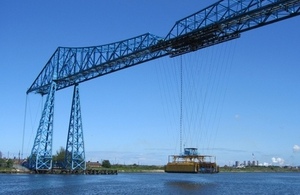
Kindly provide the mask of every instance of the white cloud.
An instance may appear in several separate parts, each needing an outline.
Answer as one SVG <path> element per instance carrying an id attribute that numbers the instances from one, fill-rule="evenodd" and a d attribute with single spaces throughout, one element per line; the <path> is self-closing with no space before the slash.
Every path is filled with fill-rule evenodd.
<path id="1" fill-rule="evenodd" d="M 269 166 L 269 163 L 265 162 L 261 165 L 266 167 Z"/>
<path id="2" fill-rule="evenodd" d="M 293 147 L 293 151 L 296 152 L 300 152 L 300 146 L 298 145 L 294 145 Z"/>
<path id="3" fill-rule="evenodd" d="M 272 157 L 272 162 L 277 164 L 282 165 L 284 164 L 284 159 L 283 159 L 279 157 L 275 158 L 277 157 Z"/>

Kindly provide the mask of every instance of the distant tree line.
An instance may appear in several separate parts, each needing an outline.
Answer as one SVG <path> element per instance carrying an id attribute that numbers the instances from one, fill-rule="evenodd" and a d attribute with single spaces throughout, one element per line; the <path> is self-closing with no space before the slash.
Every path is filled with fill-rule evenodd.
<path id="1" fill-rule="evenodd" d="M 2 159 L 1 157 L 0 162 L 0 168 L 12 168 L 13 166 L 13 160 L 11 159 Z"/>
<path id="2" fill-rule="evenodd" d="M 52 161 L 53 159 L 53 166 L 56 167 L 64 167 L 65 160 L 66 150 L 64 147 L 60 147 L 60 149 L 56 151 L 56 153 L 57 154 L 53 155 Z M 107 168 L 111 168 L 111 164 L 109 160 L 103 160 L 101 165 L 103 166 L 101 167 Z"/>
<path id="3" fill-rule="evenodd" d="M 2 153 L 0 150 L 0 168 L 12 168 L 13 167 L 13 163 L 14 163 L 12 159 L 3 159 L 2 157 Z"/>
<path id="4" fill-rule="evenodd" d="M 107 168 L 111 168 L 111 164 L 109 160 L 103 160 L 102 163 L 102 167 Z"/>

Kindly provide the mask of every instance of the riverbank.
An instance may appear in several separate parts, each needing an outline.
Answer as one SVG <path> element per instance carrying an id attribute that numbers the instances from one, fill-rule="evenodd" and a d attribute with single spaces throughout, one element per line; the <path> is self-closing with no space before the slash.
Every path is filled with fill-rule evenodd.
<path id="1" fill-rule="evenodd" d="M 243 173 L 248 172 L 279 172 L 277 173 L 284 172 L 300 172 L 300 168 L 298 167 L 292 167 L 284 166 L 286 167 L 274 166 L 252 166 L 241 168 L 230 167 L 224 166 L 225 167 L 220 167 L 220 172 L 234 172 L 239 173 L 239 172 Z M 97 171 L 106 170 L 115 170 L 119 173 L 160 173 L 164 172 L 164 166 L 144 165 L 113 165 L 109 168 L 104 168 L 92 169 Z M 4 168 L 0 169 L 0 173 L 12 174 L 21 173 L 25 173 L 29 174 L 34 173 L 29 170 L 19 165 L 15 165 L 11 168 Z"/>
<path id="2" fill-rule="evenodd" d="M 31 171 L 25 167 L 22 166 L 18 164 L 13 164 L 12 167 L 0 167 L 0 173 L 31 173 Z"/>
<path id="3" fill-rule="evenodd" d="M 267 172 L 300 172 L 300 168 L 298 167 L 282 166 L 249 166 L 242 168 L 238 168 L 225 166 L 223 167 L 219 167 L 219 172 Z M 126 165 L 122 166 L 112 166 L 113 169 L 117 169 L 120 172 L 130 172 L 128 173 L 137 172 L 164 172 L 164 166 L 157 166 L 137 165 L 133 166 L 131 165 Z"/>
<path id="4" fill-rule="evenodd" d="M 300 172 L 300 168 L 298 167 L 282 166 L 284 167 L 278 166 L 249 166 L 241 168 L 229 167 L 223 166 L 225 167 L 220 167 L 220 172 Z"/>

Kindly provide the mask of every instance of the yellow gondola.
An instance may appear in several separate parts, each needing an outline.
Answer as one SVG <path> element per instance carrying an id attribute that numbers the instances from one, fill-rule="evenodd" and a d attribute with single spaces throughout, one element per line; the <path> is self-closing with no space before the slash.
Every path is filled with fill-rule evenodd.
<path id="1" fill-rule="evenodd" d="M 198 155 L 197 148 L 184 148 L 184 154 L 182 155 L 170 155 L 169 158 L 168 163 L 165 167 L 165 172 L 170 173 L 217 173 L 219 172 L 219 168 L 216 163 L 216 158 L 215 156 L 203 155 Z"/>

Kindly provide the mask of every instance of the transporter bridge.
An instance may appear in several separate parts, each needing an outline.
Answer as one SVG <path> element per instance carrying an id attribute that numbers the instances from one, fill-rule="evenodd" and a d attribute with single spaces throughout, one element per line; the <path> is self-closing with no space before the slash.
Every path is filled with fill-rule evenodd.
<path id="1" fill-rule="evenodd" d="M 64 168 L 71 171 L 83 171 L 86 169 L 84 144 L 79 93 L 79 84 L 89 80 L 152 60 L 166 56 L 174 57 L 238 38 L 244 32 L 296 16 L 300 15 L 300 0 L 221 0 L 189 16 L 177 21 L 166 36 L 162 37 L 147 33 L 131 38 L 113 43 L 90 47 L 58 47 L 27 91 L 27 93 L 36 93 L 47 96 L 29 159 L 29 169 L 37 171 L 47 171 L 52 169 L 52 153 L 54 102 L 56 90 L 57 91 L 74 85 L 74 89 L 66 147 L 66 151 Z"/>

